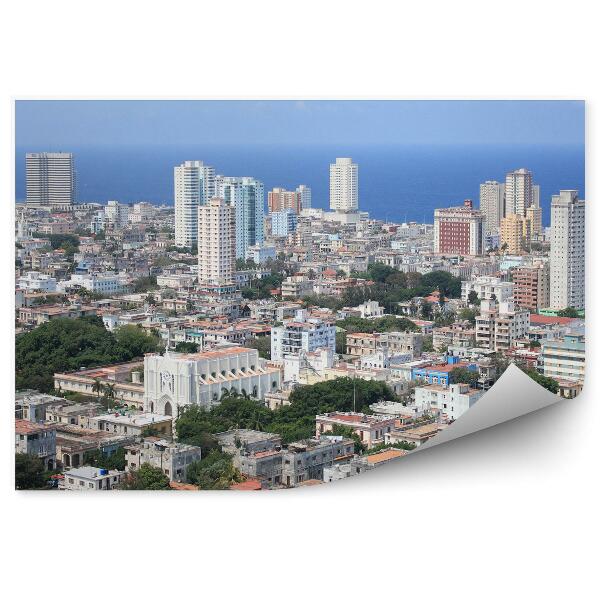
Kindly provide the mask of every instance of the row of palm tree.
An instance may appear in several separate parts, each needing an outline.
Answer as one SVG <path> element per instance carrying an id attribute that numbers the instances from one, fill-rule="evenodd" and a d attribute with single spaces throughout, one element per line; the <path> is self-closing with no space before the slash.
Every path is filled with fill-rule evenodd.
<path id="1" fill-rule="evenodd" d="M 96 393 L 99 402 L 100 400 L 101 393 L 107 404 L 108 409 L 113 407 L 115 403 L 116 394 L 115 389 L 115 384 L 106 383 L 102 382 L 99 378 L 95 378 L 94 382 L 92 386 L 92 391 Z"/>

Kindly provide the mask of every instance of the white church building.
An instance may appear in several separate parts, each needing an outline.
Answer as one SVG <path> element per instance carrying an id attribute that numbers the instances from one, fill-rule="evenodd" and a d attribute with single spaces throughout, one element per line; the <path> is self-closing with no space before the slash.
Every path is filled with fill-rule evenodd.
<path id="1" fill-rule="evenodd" d="M 178 407 L 195 404 L 207 409 L 219 403 L 223 390 L 235 390 L 263 401 L 265 393 L 279 389 L 281 384 L 281 370 L 267 365 L 265 360 L 260 358 L 257 350 L 235 346 L 228 346 L 198 353 L 179 353 L 169 352 L 162 356 L 158 354 L 146 354 L 144 361 L 145 410 L 154 413 L 177 416 Z"/>

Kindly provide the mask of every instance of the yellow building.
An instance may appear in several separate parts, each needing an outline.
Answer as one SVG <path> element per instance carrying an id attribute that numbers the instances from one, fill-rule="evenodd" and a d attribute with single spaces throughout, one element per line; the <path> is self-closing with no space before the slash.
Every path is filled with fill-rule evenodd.
<path id="1" fill-rule="evenodd" d="M 517 214 L 513 213 L 502 219 L 500 230 L 500 248 L 505 249 L 508 254 L 522 254 L 528 251 L 531 241 L 531 229 L 532 221 Z"/>

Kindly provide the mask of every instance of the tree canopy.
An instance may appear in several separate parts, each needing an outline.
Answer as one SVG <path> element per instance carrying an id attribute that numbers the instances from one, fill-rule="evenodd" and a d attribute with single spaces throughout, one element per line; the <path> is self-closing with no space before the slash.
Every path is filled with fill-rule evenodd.
<path id="1" fill-rule="evenodd" d="M 229 489 L 231 485 L 243 481 L 243 478 L 239 470 L 234 467 L 231 456 L 217 449 L 213 449 L 206 457 L 199 461 L 196 461 L 190 464 L 187 471 L 187 476 L 188 482 L 197 485 L 202 490 L 216 490 Z"/>
<path id="2" fill-rule="evenodd" d="M 383 317 L 372 319 L 367 319 L 351 316 L 336 322 L 337 327 L 342 329 L 349 333 L 366 333 L 395 331 L 410 331 L 414 332 L 419 331 L 419 327 L 407 318 L 399 317 L 392 315 L 388 315 Z"/>
<path id="3" fill-rule="evenodd" d="M 546 389 L 554 394 L 558 393 L 560 388 L 558 382 L 552 378 L 543 375 L 534 369 L 528 368 L 524 368 L 523 371 L 532 379 L 537 383 Z"/>
<path id="4" fill-rule="evenodd" d="M 17 337 L 15 351 L 16 389 L 36 389 L 45 393 L 53 390 L 53 373 L 61 372 L 131 360 L 148 352 L 158 351 L 160 343 L 156 337 L 146 334 L 144 330 L 135 325 L 126 325 L 117 329 L 115 333 L 110 332 L 105 328 L 101 318 L 94 316 L 88 316 L 75 319 L 67 318 L 55 319 Z"/>
<path id="5" fill-rule="evenodd" d="M 192 405 L 184 408 L 176 422 L 178 441 L 202 447 L 204 453 L 217 445 L 212 434 L 238 428 L 248 428 L 280 434 L 284 444 L 314 436 L 315 432 L 315 416 L 326 412 L 354 410 L 354 396 L 356 396 L 356 411 L 369 413 L 369 404 L 382 400 L 395 400 L 395 394 L 385 383 L 344 377 L 315 384 L 296 387 L 289 396 L 290 404 L 272 411 L 257 400 L 234 393 L 223 396 L 220 403 L 207 410 Z"/>
<path id="6" fill-rule="evenodd" d="M 42 489 L 46 486 L 45 470 L 42 460 L 29 454 L 17 453 L 15 456 L 15 487 L 19 490 Z"/>
<path id="7" fill-rule="evenodd" d="M 476 371 L 472 371 L 463 367 L 456 367 L 450 371 L 450 383 L 464 383 L 468 384 L 473 387 L 475 386 L 478 380 L 479 376 Z"/>
<path id="8" fill-rule="evenodd" d="M 169 479 L 160 469 L 149 464 L 145 463 L 138 469 L 130 471 L 124 478 L 118 488 L 125 490 L 167 490 L 171 489 Z"/>

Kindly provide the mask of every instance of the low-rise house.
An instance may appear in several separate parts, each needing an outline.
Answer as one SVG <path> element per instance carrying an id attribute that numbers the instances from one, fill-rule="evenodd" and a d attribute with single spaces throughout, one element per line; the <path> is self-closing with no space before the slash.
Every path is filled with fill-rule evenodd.
<path id="1" fill-rule="evenodd" d="M 63 405 L 64 399 L 47 394 L 41 393 L 35 390 L 22 390 L 15 393 L 15 418 L 27 420 L 36 423 L 42 423 L 47 420 L 47 410 L 54 405 Z"/>
<path id="2" fill-rule="evenodd" d="M 367 448 L 371 448 L 376 445 L 383 443 L 385 434 L 391 432 L 394 426 L 394 418 L 386 415 L 366 415 L 362 413 L 350 412 L 333 412 L 316 416 L 316 435 L 317 439 L 333 431 L 335 426 L 346 427 L 352 429 L 353 433 L 356 433 L 360 440 Z"/>
<path id="3" fill-rule="evenodd" d="M 148 413 L 128 413 L 122 414 L 117 412 L 90 417 L 80 421 L 88 428 L 123 435 L 146 436 L 144 435 L 165 436 L 172 437 L 172 417 L 158 414 Z"/>
<path id="4" fill-rule="evenodd" d="M 425 443 L 440 432 L 447 425 L 436 423 L 427 423 L 425 424 L 393 430 L 388 434 L 386 434 L 385 443 L 390 445 L 401 442 L 409 443 L 413 444 L 417 447 Z"/>
<path id="5" fill-rule="evenodd" d="M 65 471 L 61 486 L 62 489 L 72 491 L 94 491 L 111 490 L 118 486 L 124 474 L 122 471 L 104 469 L 88 466 L 83 466 Z"/>

